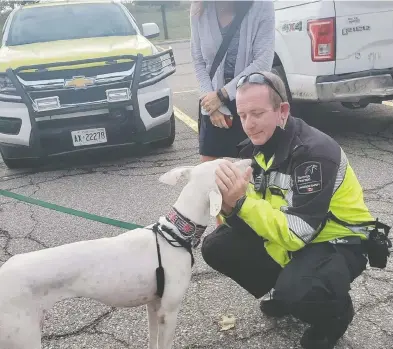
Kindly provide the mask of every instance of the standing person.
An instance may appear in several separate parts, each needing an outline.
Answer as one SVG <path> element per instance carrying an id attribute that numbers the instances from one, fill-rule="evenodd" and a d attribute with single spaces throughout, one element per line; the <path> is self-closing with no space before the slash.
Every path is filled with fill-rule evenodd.
<path id="1" fill-rule="evenodd" d="M 240 76 L 258 71 L 271 70 L 274 56 L 275 20 L 274 6 L 272 1 L 196 1 L 191 4 L 191 53 L 197 79 L 202 96 L 200 100 L 199 122 L 199 150 L 201 157 L 201 161 L 207 161 L 222 157 L 237 157 L 237 144 L 247 138 L 236 111 L 236 104 L 235 95 L 237 82 Z"/>

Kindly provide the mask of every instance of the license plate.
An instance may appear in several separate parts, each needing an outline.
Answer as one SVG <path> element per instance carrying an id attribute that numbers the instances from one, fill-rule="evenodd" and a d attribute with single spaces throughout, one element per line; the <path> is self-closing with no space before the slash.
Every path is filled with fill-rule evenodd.
<path id="1" fill-rule="evenodd" d="M 89 145 L 93 144 L 106 143 L 107 141 L 106 131 L 105 128 L 98 128 L 96 129 L 89 129 L 74 131 L 71 132 L 74 147 L 75 146 L 82 146 Z"/>

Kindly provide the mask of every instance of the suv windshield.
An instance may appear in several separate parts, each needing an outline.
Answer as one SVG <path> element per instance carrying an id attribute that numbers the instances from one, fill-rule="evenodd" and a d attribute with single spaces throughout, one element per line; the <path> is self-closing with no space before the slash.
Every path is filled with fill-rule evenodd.
<path id="1" fill-rule="evenodd" d="M 112 3 L 105 4 L 95 3 L 89 4 L 73 4 L 23 8 L 15 13 L 6 42 L 7 46 L 21 45 L 40 42 L 48 42 L 52 41 L 111 36 L 118 36 L 137 35 L 136 29 L 131 21 L 124 12 L 120 6 Z"/>

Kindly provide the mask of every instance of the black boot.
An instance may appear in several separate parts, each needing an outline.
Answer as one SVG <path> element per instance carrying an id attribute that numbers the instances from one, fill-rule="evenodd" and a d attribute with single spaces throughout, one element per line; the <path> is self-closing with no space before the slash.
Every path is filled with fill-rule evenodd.
<path id="1" fill-rule="evenodd" d="M 274 299 L 269 299 L 271 300 L 264 300 L 260 302 L 260 308 L 262 312 L 266 315 L 270 317 L 273 317 L 280 318 L 286 315 L 289 315 L 289 312 L 282 302 L 279 301 Z"/>
<path id="2" fill-rule="evenodd" d="M 342 316 L 332 319 L 333 320 L 325 323 L 326 324 L 313 325 L 305 331 L 302 337 L 300 342 L 301 346 L 305 349 L 333 349 L 338 341 L 345 333 L 349 325 L 352 321 L 354 316 L 354 310 L 353 305 L 351 299 L 349 299 L 349 304 L 346 312 Z"/>
<path id="3" fill-rule="evenodd" d="M 305 331 L 301 339 L 300 343 L 303 349 L 331 349 L 335 346 L 329 346 L 329 341 L 326 335 L 326 330 L 325 328 L 312 325 Z"/>

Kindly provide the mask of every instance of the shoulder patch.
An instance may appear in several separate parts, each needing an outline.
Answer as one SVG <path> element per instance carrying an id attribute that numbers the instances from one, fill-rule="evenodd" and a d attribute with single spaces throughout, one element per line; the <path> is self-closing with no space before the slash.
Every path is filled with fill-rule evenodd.
<path id="1" fill-rule="evenodd" d="M 322 190 L 322 171 L 321 162 L 310 161 L 309 162 L 305 162 L 295 168 L 294 172 L 295 178 L 295 184 L 298 194 L 312 194 L 318 192 Z"/>

